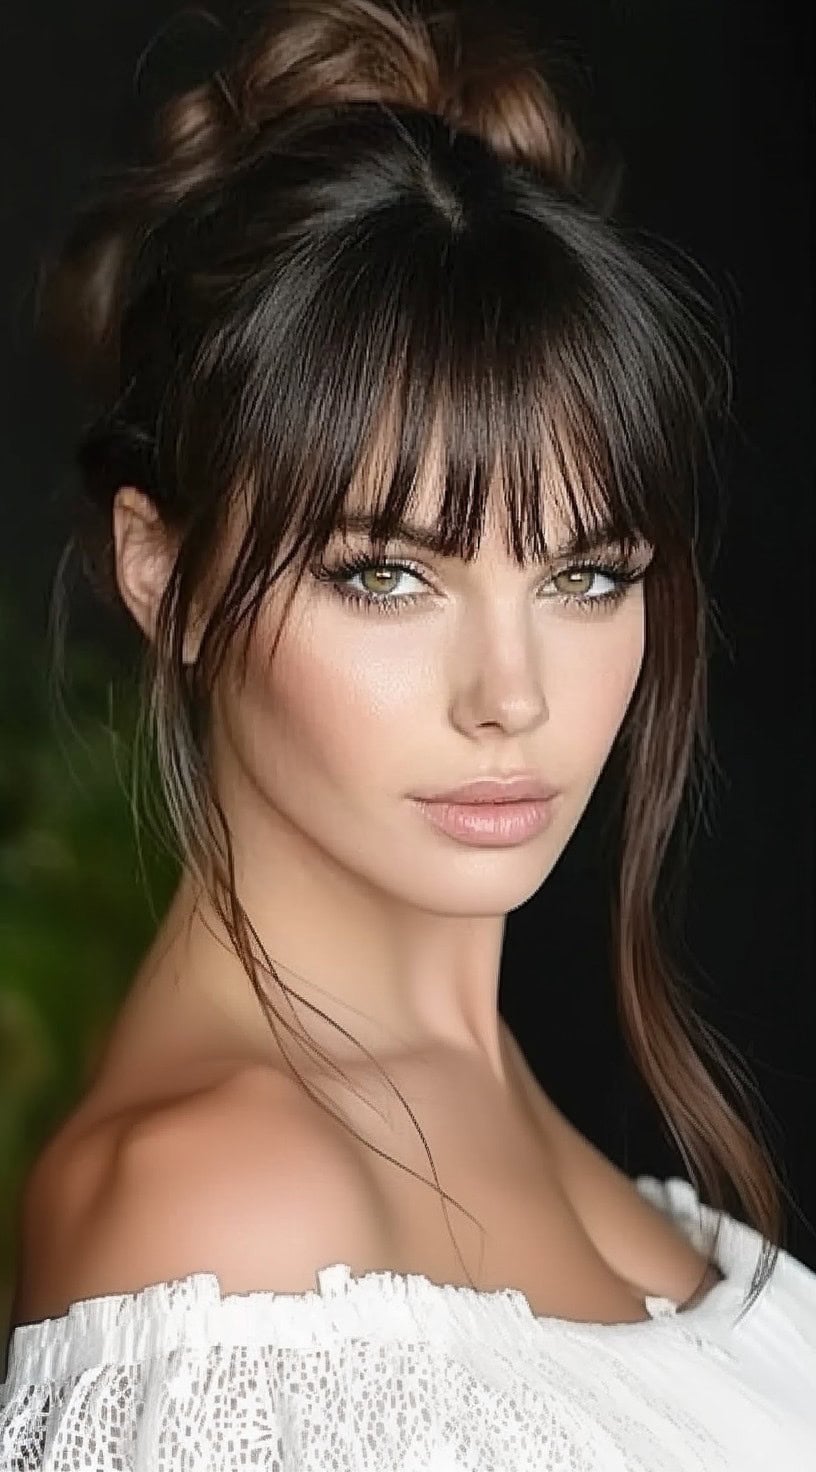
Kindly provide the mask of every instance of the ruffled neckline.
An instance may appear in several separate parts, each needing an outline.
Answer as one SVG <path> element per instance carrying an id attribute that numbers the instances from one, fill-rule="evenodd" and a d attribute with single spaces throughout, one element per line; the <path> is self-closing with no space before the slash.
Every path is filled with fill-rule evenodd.
<path id="1" fill-rule="evenodd" d="M 400 1339 L 431 1342 L 517 1342 L 519 1333 L 624 1341 L 661 1330 L 698 1336 L 724 1323 L 749 1284 L 761 1238 L 752 1228 L 723 1213 L 713 1260 L 724 1276 L 695 1304 L 681 1311 L 672 1299 L 649 1295 L 643 1300 L 649 1319 L 611 1323 L 577 1320 L 535 1314 L 524 1291 L 512 1287 L 486 1290 L 434 1281 L 419 1273 L 371 1270 L 355 1276 L 347 1263 L 336 1262 L 316 1270 L 316 1289 L 290 1293 L 266 1289 L 223 1293 L 217 1272 L 199 1271 L 129 1292 L 76 1300 L 62 1316 L 16 1326 L 11 1336 L 6 1391 L 17 1378 L 28 1382 L 79 1373 L 103 1363 L 132 1363 L 175 1348 L 248 1343 L 308 1348 L 358 1336 L 378 1342 Z M 699 1249 L 716 1226 L 718 1213 L 700 1201 L 689 1181 L 641 1176 L 634 1180 L 639 1191 L 669 1215 Z"/>

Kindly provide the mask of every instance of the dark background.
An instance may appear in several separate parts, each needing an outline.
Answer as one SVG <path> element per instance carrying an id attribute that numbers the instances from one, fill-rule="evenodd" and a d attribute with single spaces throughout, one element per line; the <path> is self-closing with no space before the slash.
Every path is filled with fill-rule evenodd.
<path id="1" fill-rule="evenodd" d="M 728 1038 L 746 1061 L 767 1107 L 762 1118 L 800 1213 L 789 1208 L 789 1249 L 816 1269 L 816 1179 L 814 1179 L 813 748 L 812 668 L 811 179 L 813 90 L 809 9 L 759 0 L 620 0 L 620 3 L 541 5 L 543 39 L 558 38 L 568 80 L 581 91 L 588 120 L 617 137 L 627 163 L 623 209 L 629 219 L 677 243 L 708 271 L 732 306 L 736 422 L 727 468 L 728 524 L 710 585 L 729 648 L 717 648 L 709 676 L 714 745 L 723 773 L 710 831 L 698 830 L 688 880 L 684 967 L 696 986 L 705 1017 Z M 179 8 L 165 0 L 17 4 L 4 18 L 4 101 L 9 112 L 2 132 L 3 431 L 0 437 L 0 585 L 23 654 L 14 655 L 2 675 L 0 724 L 14 720 L 8 692 L 20 672 L 14 658 L 45 661 L 46 612 L 58 556 L 69 531 L 64 504 L 78 405 L 72 389 L 31 338 L 33 290 L 39 256 L 63 227 L 99 170 L 125 157 L 158 96 L 195 80 L 221 57 L 222 40 L 202 22 L 167 28 Z M 500 1005 L 548 1092 L 598 1147 L 632 1173 L 686 1174 L 655 1110 L 625 1057 L 609 983 L 606 892 L 609 878 L 596 859 L 599 804 L 595 801 L 543 890 L 509 920 Z M 103 633 L 104 616 L 77 602 L 76 628 Z M 228 20 L 240 7 L 214 3 L 212 10 Z"/>

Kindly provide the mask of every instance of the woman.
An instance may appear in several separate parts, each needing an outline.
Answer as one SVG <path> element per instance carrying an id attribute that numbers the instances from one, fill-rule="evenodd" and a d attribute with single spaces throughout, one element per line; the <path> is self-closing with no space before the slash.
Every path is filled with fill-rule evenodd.
<path id="1" fill-rule="evenodd" d="M 695 553 L 694 468 L 729 379 L 705 300 L 681 273 L 612 221 L 613 194 L 521 41 L 466 10 L 426 17 L 386 0 L 304 0 L 271 6 L 227 69 L 167 105 L 156 132 L 156 156 L 88 210 L 52 269 L 43 303 L 51 331 L 97 372 L 108 398 L 81 441 L 86 566 L 145 635 L 144 715 L 182 863 L 180 884 L 132 983 L 89 1091 L 36 1161 L 25 1190 L 8 1372 L 0 1397 L 3 1467 L 374 1469 L 703 1468 L 803 1467 L 816 1427 L 807 1388 L 816 1371 L 816 1277 L 783 1250 L 776 1169 L 705 1070 L 703 1028 L 681 1004 L 653 922 L 654 885 L 704 729 L 704 594 Z M 623 816 L 614 969 L 625 1033 L 646 1082 L 704 1183 L 626 1177 L 582 1136 L 541 1088 L 497 1008 L 505 916 L 535 893 L 559 859 L 608 760 L 618 761 Z M 747 1223 L 722 1208 L 727 1185 L 744 1201 Z"/>

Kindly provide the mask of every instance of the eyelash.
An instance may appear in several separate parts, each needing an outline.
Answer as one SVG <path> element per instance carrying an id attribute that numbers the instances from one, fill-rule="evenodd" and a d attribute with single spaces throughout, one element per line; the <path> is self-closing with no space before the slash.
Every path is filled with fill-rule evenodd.
<path id="1" fill-rule="evenodd" d="M 331 591 L 345 602 L 359 608 L 366 613 L 393 614 L 422 600 L 424 594 L 409 594 L 398 598 L 390 594 L 379 595 L 364 593 L 343 586 L 344 582 L 363 571 L 373 570 L 408 573 L 425 582 L 416 567 L 407 562 L 373 559 L 365 553 L 359 553 L 332 567 L 323 566 L 315 576 L 318 581 L 328 583 Z M 625 557 L 611 556 L 604 562 L 588 560 L 565 566 L 556 574 L 589 571 L 604 575 L 616 585 L 611 591 L 597 596 L 561 594 L 553 595 L 559 604 L 590 615 L 616 606 L 622 602 L 632 586 L 644 578 L 647 568 L 633 568 Z"/>

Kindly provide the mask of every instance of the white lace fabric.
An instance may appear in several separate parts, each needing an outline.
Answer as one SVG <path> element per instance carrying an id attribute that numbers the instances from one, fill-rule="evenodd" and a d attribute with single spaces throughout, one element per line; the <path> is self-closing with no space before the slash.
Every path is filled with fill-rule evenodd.
<path id="1" fill-rule="evenodd" d="M 649 1298 L 647 1322 L 606 1325 L 535 1316 L 520 1290 L 483 1291 L 434 1283 L 422 1276 L 373 1271 L 356 1278 L 342 1262 L 318 1270 L 315 1291 L 222 1294 L 216 1273 L 200 1272 L 128 1293 L 81 1300 L 60 1317 L 15 1328 L 5 1382 L 0 1387 L 0 1472 L 455 1472 L 769 1472 L 812 1472 L 816 1465 L 816 1274 L 784 1251 L 756 1304 L 736 1322 L 758 1260 L 761 1238 L 752 1229 L 725 1214 L 716 1257 L 724 1277 L 695 1306 L 678 1314 L 670 1299 Z M 687 1181 L 640 1176 L 634 1184 L 671 1216 L 698 1247 L 716 1216 Z"/>

